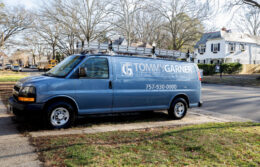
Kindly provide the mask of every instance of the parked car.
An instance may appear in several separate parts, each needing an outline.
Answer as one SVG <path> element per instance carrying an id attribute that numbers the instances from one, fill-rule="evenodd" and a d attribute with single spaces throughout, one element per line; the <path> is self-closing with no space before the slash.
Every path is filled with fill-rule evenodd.
<path id="1" fill-rule="evenodd" d="M 37 66 L 36 65 L 32 65 L 31 64 L 30 69 L 37 69 Z"/>
<path id="2" fill-rule="evenodd" d="M 10 64 L 5 64 L 5 70 L 11 69 L 10 70 L 12 69 L 12 65 Z"/>
<path id="3" fill-rule="evenodd" d="M 3 67 L 1 63 L 0 66 L 0 70 L 3 70 Z"/>
<path id="4" fill-rule="evenodd" d="M 99 54 L 97 55 L 76 55 L 70 56 L 46 73 L 41 76 L 28 77 L 20 80 L 14 87 L 13 96 L 9 98 L 10 105 L 15 115 L 37 115 L 43 118 L 51 128 L 65 128 L 71 126 L 78 115 L 83 116 L 89 114 L 97 114 L 138 111 L 155 110 L 168 110 L 169 117 L 175 119 L 182 119 L 186 114 L 188 108 L 201 106 L 202 102 L 200 101 L 201 93 L 201 84 L 198 66 L 193 63 L 173 61 L 159 59 L 124 56 L 112 56 Z"/>
<path id="5" fill-rule="evenodd" d="M 18 72 L 22 71 L 22 67 L 15 65 L 13 66 L 12 67 L 12 71 L 17 71 Z"/>

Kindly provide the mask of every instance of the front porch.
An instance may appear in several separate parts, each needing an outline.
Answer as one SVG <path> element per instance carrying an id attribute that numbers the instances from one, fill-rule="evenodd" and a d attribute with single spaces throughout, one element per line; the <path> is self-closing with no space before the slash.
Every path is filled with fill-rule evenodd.
<path id="1" fill-rule="evenodd" d="M 208 59 L 210 58 L 206 59 L 202 59 L 204 60 L 200 59 L 197 59 L 197 63 L 196 61 L 193 62 L 200 64 L 215 64 L 226 63 L 226 61 L 224 58 L 212 59 Z"/>

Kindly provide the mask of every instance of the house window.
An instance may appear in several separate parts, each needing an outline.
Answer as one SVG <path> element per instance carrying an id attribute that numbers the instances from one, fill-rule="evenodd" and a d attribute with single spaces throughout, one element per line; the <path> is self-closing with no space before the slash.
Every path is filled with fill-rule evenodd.
<path id="1" fill-rule="evenodd" d="M 211 52 L 216 53 L 219 51 L 220 51 L 220 43 L 216 43 L 218 44 L 211 44 Z"/>
<path id="2" fill-rule="evenodd" d="M 234 53 L 236 49 L 236 44 L 234 43 L 229 43 L 229 44 L 228 48 L 230 53 Z"/>
<path id="3" fill-rule="evenodd" d="M 245 51 L 245 44 L 240 44 L 240 49 L 241 51 Z"/>
<path id="4" fill-rule="evenodd" d="M 199 44 L 198 51 L 200 54 L 201 54 L 205 53 L 206 49 L 206 45 L 204 44 L 200 45 Z"/>

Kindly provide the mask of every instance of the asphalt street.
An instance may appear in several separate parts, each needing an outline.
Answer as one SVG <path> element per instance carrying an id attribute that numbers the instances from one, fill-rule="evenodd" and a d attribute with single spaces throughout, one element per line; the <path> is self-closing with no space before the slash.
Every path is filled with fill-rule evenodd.
<path id="1" fill-rule="evenodd" d="M 22 71 L 23 72 L 29 73 L 30 75 L 31 76 L 40 75 L 44 73 L 44 71 L 40 71 L 37 69 L 23 68 Z"/>
<path id="2" fill-rule="evenodd" d="M 260 88 L 243 87 L 233 86 L 219 85 L 207 84 L 203 84 L 202 87 L 202 94 L 203 106 L 201 109 L 214 112 L 232 115 L 257 121 L 260 121 Z"/>

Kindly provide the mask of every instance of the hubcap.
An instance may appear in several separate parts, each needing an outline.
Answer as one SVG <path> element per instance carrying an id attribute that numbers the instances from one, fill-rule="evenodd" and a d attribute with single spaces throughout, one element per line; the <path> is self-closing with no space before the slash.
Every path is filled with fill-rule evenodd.
<path id="1" fill-rule="evenodd" d="M 66 108 L 62 107 L 61 107 L 54 109 L 51 114 L 51 124 L 54 126 L 60 126 L 64 125 L 68 122 L 69 118 L 70 114 L 69 116 L 69 112 Z"/>
<path id="2" fill-rule="evenodd" d="M 185 107 L 183 103 L 182 102 L 178 102 L 175 106 L 174 108 L 174 112 L 175 112 L 177 117 L 182 117 L 185 111 Z"/>

